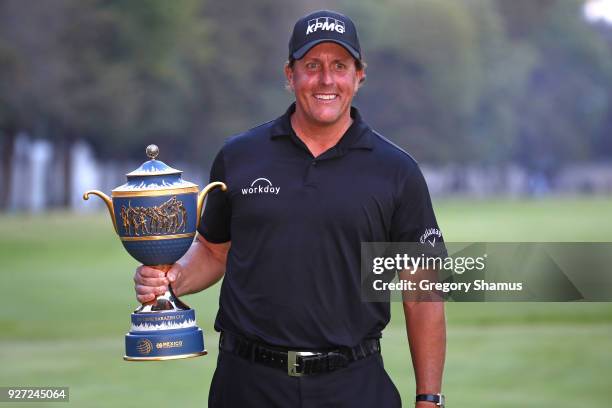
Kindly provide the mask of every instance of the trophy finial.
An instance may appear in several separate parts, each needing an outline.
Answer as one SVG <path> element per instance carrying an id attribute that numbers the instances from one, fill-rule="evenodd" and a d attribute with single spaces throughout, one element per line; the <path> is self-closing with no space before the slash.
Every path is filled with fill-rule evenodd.
<path id="1" fill-rule="evenodd" d="M 146 149 L 146 153 L 149 158 L 153 160 L 155 160 L 159 153 L 159 149 L 157 145 L 153 144 L 149 145 L 148 145 Z"/>

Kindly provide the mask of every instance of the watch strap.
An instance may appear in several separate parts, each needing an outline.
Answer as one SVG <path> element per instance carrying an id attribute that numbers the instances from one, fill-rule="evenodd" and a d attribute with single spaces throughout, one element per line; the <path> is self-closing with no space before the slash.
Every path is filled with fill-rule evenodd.
<path id="1" fill-rule="evenodd" d="M 417 402 L 431 402 L 436 404 L 437 406 L 444 407 L 444 396 L 441 394 L 417 394 L 415 400 Z"/>

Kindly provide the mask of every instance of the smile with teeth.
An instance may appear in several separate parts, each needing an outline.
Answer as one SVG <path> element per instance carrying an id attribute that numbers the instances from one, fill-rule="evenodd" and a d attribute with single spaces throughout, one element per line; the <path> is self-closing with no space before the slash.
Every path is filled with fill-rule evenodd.
<path id="1" fill-rule="evenodd" d="M 333 100 L 337 98 L 339 96 L 336 94 L 314 94 L 314 96 L 316 99 L 323 100 Z"/>

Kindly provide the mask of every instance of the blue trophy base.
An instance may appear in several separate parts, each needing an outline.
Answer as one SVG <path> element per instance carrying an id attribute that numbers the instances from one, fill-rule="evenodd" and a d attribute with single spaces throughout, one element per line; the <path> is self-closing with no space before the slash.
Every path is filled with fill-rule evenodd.
<path id="1" fill-rule="evenodd" d="M 126 354 L 123 360 L 132 361 L 154 361 L 189 358 L 207 354 L 204 345 L 203 331 L 195 323 L 195 312 L 191 309 L 185 310 L 175 310 L 141 313 L 131 313 L 132 327 L 130 332 L 126 334 L 125 339 Z"/>

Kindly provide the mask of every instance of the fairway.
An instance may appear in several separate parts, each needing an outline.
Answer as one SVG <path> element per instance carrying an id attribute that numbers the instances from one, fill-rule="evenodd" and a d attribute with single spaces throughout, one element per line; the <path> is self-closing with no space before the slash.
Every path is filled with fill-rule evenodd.
<path id="1" fill-rule="evenodd" d="M 128 363 L 123 361 L 123 337 L 128 328 L 130 314 L 137 304 L 134 296 L 132 276 L 137 263 L 125 251 L 115 235 L 108 214 L 102 213 L 91 215 L 52 213 L 33 216 L 18 215 L 0 216 L 0 274 L 3 305 L 0 309 L 0 386 L 70 386 L 70 407 L 120 407 L 205 406 L 211 377 L 216 363 L 218 337 L 212 326 L 218 303 L 218 285 L 205 292 L 183 298 L 196 310 L 199 326 L 204 330 L 209 356 L 194 359 L 155 363 Z M 466 304 L 447 304 L 448 348 L 444 387 L 449 407 L 547 407 L 608 406 L 611 399 L 612 355 L 612 303 L 470 303 Z M 538 200 L 434 200 L 439 223 L 447 241 L 612 241 L 612 197 L 593 198 L 553 198 Z M 410 406 L 415 389 L 400 303 L 393 305 L 392 321 L 383 336 L 383 354 L 388 371 L 401 392 L 404 406 Z M 18 406 L 64 406 L 56 404 L 24 404 Z"/>

